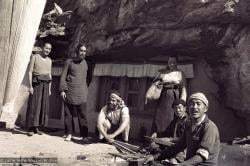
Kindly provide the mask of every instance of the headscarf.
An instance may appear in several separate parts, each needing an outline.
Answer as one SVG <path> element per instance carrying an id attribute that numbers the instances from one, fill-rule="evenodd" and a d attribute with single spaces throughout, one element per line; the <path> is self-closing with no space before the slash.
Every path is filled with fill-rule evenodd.
<path id="1" fill-rule="evenodd" d="M 119 93 L 113 92 L 111 92 L 110 95 L 111 98 L 115 98 L 118 102 L 118 108 L 122 108 L 126 106 L 124 100 L 120 97 Z"/>

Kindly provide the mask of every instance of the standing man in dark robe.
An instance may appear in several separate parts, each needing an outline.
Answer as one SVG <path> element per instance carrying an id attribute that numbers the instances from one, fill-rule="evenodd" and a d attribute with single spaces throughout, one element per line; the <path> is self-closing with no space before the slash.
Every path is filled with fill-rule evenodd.
<path id="1" fill-rule="evenodd" d="M 66 136 L 65 141 L 71 141 L 72 135 L 75 131 L 74 121 L 73 118 L 76 117 L 78 121 L 80 132 L 81 137 L 87 138 L 88 134 L 87 111 L 86 107 L 88 91 L 87 82 L 87 73 L 88 67 L 85 59 L 86 55 L 86 45 L 82 45 L 77 49 L 77 53 L 76 57 L 66 60 L 66 62 L 61 76 L 59 88 L 60 94 L 64 102 L 65 120 L 65 128 Z"/>

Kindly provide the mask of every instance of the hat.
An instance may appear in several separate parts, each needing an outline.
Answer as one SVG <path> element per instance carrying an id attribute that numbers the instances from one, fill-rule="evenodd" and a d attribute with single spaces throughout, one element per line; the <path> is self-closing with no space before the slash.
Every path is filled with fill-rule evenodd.
<path id="1" fill-rule="evenodd" d="M 177 105 L 182 104 L 184 106 L 186 106 L 186 102 L 182 99 L 177 99 L 173 102 L 172 107 L 173 107 Z"/>
<path id="2" fill-rule="evenodd" d="M 107 93 L 110 94 L 108 95 L 115 94 L 120 97 L 121 97 L 121 96 L 120 92 L 119 92 L 115 90 L 111 90 Z"/>
<path id="3" fill-rule="evenodd" d="M 190 100 L 195 99 L 201 100 L 207 107 L 208 105 L 208 100 L 206 96 L 202 93 L 200 92 L 196 92 L 198 93 L 194 93 L 189 97 L 188 102 L 190 102 Z"/>
<path id="4" fill-rule="evenodd" d="M 115 90 L 111 90 L 110 92 L 109 90 L 109 97 L 114 98 L 117 100 L 122 101 L 123 101 L 119 92 Z"/>

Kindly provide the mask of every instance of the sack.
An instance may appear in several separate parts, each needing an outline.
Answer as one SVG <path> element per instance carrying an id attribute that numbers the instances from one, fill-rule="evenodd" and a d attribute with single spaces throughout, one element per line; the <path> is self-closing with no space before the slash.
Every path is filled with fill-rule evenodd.
<path id="1" fill-rule="evenodd" d="M 163 86 L 160 81 L 157 81 L 153 83 L 152 84 L 149 88 L 146 93 L 146 101 L 147 99 L 150 100 L 158 100 L 160 98 L 161 92 L 163 88 Z"/>

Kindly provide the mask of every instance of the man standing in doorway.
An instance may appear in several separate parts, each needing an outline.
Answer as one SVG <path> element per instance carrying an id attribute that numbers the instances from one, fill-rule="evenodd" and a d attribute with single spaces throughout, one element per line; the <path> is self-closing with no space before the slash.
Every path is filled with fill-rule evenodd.
<path id="1" fill-rule="evenodd" d="M 65 105 L 64 109 L 65 113 L 65 126 L 66 136 L 65 141 L 71 141 L 72 135 L 75 130 L 73 117 L 76 117 L 78 121 L 80 130 L 80 134 L 83 138 L 88 136 L 87 112 L 86 107 L 88 91 L 87 83 L 86 78 L 87 80 L 87 72 L 88 68 L 87 64 L 85 60 L 86 52 L 86 45 L 80 45 L 77 50 L 76 57 L 66 60 L 64 68 L 61 76 L 59 89 L 61 97 L 64 101 Z"/>

